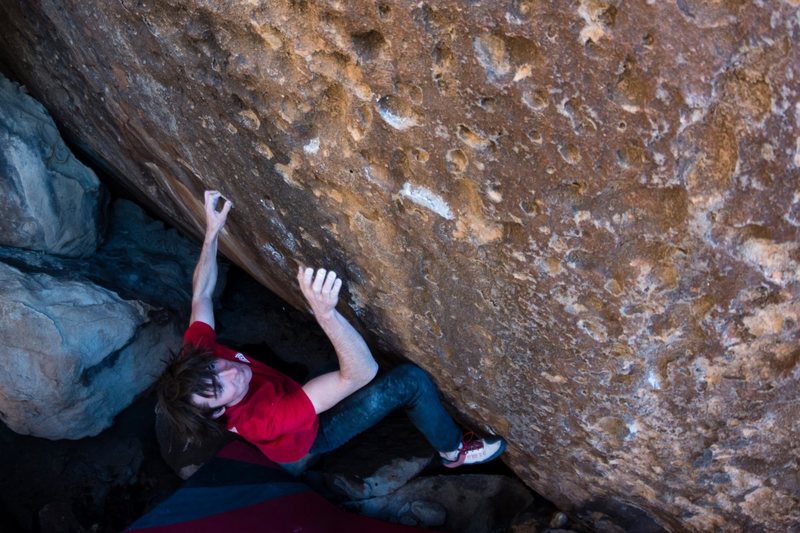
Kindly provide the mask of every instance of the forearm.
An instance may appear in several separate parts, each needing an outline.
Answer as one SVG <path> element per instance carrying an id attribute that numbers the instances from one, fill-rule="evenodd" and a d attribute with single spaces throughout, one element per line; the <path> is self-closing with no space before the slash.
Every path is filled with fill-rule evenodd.
<path id="1" fill-rule="evenodd" d="M 318 322 L 332 343 L 336 352 L 340 367 L 339 371 L 343 379 L 357 383 L 366 384 L 377 374 L 378 366 L 363 338 L 343 316 L 334 309 L 330 314 L 322 317 L 317 317 Z"/>
<path id="2" fill-rule="evenodd" d="M 217 279 L 218 271 L 216 258 L 218 245 L 218 234 L 206 234 L 198 262 L 193 275 L 193 299 L 202 298 L 211 298 L 214 291 Z"/>

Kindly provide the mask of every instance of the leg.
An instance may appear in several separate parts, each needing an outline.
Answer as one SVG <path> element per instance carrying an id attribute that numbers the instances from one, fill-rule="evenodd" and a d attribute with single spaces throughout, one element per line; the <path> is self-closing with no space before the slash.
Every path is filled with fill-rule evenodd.
<path id="1" fill-rule="evenodd" d="M 320 426 L 318 435 L 311 450 L 312 454 L 323 453 L 334 449 L 342 445 L 358 434 L 373 426 L 391 412 L 399 408 L 404 408 L 414 424 L 436 450 L 442 452 L 456 449 L 461 441 L 461 432 L 452 419 L 443 408 L 436 387 L 426 372 L 415 366 L 406 364 L 392 370 L 342 401 L 333 408 L 320 415 Z"/>

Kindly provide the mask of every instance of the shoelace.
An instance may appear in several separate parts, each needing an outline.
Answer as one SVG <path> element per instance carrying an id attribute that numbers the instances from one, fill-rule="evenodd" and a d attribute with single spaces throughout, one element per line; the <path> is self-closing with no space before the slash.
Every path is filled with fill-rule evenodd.
<path id="1" fill-rule="evenodd" d="M 474 433 L 470 431 L 463 436 L 462 441 L 462 446 L 459 450 L 459 456 L 464 455 L 469 451 L 478 449 L 482 448 L 484 444 L 482 439 L 476 439 Z"/>

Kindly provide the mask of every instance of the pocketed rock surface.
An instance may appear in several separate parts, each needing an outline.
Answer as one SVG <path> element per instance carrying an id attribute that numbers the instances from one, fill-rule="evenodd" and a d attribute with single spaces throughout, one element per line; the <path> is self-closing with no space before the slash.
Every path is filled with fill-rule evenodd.
<path id="1" fill-rule="evenodd" d="M 227 1 L 118 2 L 4 3 L 0 6 L 0 46 L 3 63 L 47 106 L 72 141 L 176 225 L 200 233 L 202 189 L 219 187 L 235 204 L 222 245 L 224 253 L 290 302 L 301 304 L 293 279 L 296 261 L 335 268 L 348 280 L 344 308 L 383 347 L 406 356 L 432 373 L 448 398 L 475 423 L 509 438 L 506 460 L 527 483 L 566 510 L 595 522 L 631 520 L 668 530 L 786 531 L 800 527 L 800 475 L 797 464 L 800 285 L 800 163 L 797 32 L 798 0 L 628 3 L 585 0 L 552 4 L 533 0 L 453 2 Z"/>

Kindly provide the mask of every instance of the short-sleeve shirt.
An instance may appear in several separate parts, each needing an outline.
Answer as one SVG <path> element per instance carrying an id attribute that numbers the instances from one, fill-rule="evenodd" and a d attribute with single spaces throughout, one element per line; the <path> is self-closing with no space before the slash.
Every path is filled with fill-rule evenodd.
<path id="1" fill-rule="evenodd" d="M 215 330 L 209 325 L 195 320 L 185 332 L 184 343 L 212 350 L 215 356 L 234 362 L 248 364 L 253 372 L 247 394 L 240 402 L 227 408 L 225 414 L 227 428 L 254 444 L 270 459 L 277 462 L 292 462 L 303 458 L 309 451 L 316 437 L 319 424 L 312 402 L 297 382 L 266 365 L 217 342 Z"/>

